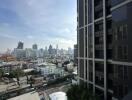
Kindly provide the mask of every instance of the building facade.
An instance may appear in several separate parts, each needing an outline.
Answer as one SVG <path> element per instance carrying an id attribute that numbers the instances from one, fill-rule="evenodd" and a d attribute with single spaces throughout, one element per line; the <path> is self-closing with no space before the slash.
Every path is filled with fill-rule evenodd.
<path id="1" fill-rule="evenodd" d="M 76 66 L 78 63 L 77 56 L 78 58 L 78 50 L 77 45 L 74 45 L 74 62 Z"/>
<path id="2" fill-rule="evenodd" d="M 132 52 L 131 54 L 132 49 L 131 45 L 132 41 L 132 33 L 131 35 L 132 30 L 131 25 L 132 27 L 132 15 L 131 11 L 132 7 L 132 0 L 77 0 L 77 38 L 78 44 L 77 42 L 78 48 L 78 67 L 79 83 L 85 82 L 87 83 L 89 88 L 97 95 L 102 99 L 100 100 L 120 100 L 132 90 L 132 79 L 131 81 L 132 73 Z"/>
<path id="3" fill-rule="evenodd" d="M 17 50 L 18 49 L 23 49 L 24 47 L 24 43 L 20 41 L 21 42 L 18 42 Z"/>
<path id="4" fill-rule="evenodd" d="M 38 72 L 39 71 L 42 73 L 40 74 L 46 77 L 49 75 L 53 74 L 57 75 L 57 73 L 60 77 L 64 76 L 64 69 L 60 68 L 57 68 L 56 65 L 48 63 L 42 63 L 38 64 L 36 68 Z"/>

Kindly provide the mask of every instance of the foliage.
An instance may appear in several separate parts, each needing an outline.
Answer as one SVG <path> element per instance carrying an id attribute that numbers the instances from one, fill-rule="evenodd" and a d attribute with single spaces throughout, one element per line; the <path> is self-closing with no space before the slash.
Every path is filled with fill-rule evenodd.
<path id="1" fill-rule="evenodd" d="M 10 72 L 10 77 L 14 78 L 21 77 L 25 75 L 23 71 L 19 68 L 17 68 L 17 69 Z"/>
<path id="2" fill-rule="evenodd" d="M 4 74 L 4 73 L 3 69 L 0 69 L 0 79 Z"/>
<path id="3" fill-rule="evenodd" d="M 66 61 L 62 64 L 63 68 L 65 64 L 66 65 L 70 63 L 70 61 Z"/>
<path id="4" fill-rule="evenodd" d="M 41 74 L 40 70 L 39 72 L 35 70 L 32 71 L 26 74 L 29 75 L 41 75 Z"/>
<path id="5" fill-rule="evenodd" d="M 10 78 L 17 78 L 17 82 L 19 86 L 20 85 L 19 81 L 19 77 L 21 77 L 25 75 L 23 71 L 19 68 L 17 68 L 17 69 L 12 71 L 10 74 Z"/>
<path id="6" fill-rule="evenodd" d="M 85 84 L 81 84 L 83 85 L 71 85 L 71 87 L 67 92 L 67 94 L 68 100 L 97 100 L 97 97 L 93 95 L 91 91 L 89 90 Z"/>
<path id="7" fill-rule="evenodd" d="M 64 82 L 68 82 L 70 81 L 66 79 L 69 79 L 70 76 L 63 76 L 65 77 L 61 77 L 56 79 L 52 81 L 48 81 L 48 86 L 53 85 L 59 84 Z"/>

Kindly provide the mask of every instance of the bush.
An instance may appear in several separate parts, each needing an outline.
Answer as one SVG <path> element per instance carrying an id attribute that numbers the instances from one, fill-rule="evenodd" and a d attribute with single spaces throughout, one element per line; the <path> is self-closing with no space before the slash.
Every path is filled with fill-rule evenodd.
<path id="1" fill-rule="evenodd" d="M 87 87 L 85 84 L 81 84 L 83 85 L 71 85 L 71 89 L 70 87 L 69 90 L 68 89 L 67 94 L 68 100 L 97 100 L 97 97 L 94 95 L 93 94 Z"/>
<path id="2" fill-rule="evenodd" d="M 4 72 L 1 68 L 0 70 L 0 78 L 3 77 L 4 73 Z"/>

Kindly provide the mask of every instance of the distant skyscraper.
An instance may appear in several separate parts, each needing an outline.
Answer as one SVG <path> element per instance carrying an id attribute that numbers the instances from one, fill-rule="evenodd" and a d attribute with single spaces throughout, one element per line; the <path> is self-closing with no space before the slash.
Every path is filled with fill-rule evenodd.
<path id="1" fill-rule="evenodd" d="M 44 50 L 42 48 L 38 51 L 39 57 L 44 57 Z"/>
<path id="2" fill-rule="evenodd" d="M 50 45 L 48 51 L 50 55 L 51 53 L 52 55 L 53 51 L 52 45 Z"/>
<path id="3" fill-rule="evenodd" d="M 68 50 L 68 54 L 73 54 L 73 50 L 69 47 Z"/>
<path id="4" fill-rule="evenodd" d="M 58 47 L 58 43 L 56 46 L 56 53 L 57 55 L 59 51 Z"/>
<path id="5" fill-rule="evenodd" d="M 47 47 L 48 46 L 45 46 L 45 50 L 48 50 Z"/>
<path id="6" fill-rule="evenodd" d="M 37 44 L 33 44 L 32 49 L 37 50 L 38 48 Z"/>
<path id="7" fill-rule="evenodd" d="M 18 44 L 17 49 L 23 49 L 24 43 L 20 41 Z"/>
<path id="8" fill-rule="evenodd" d="M 58 43 L 56 46 L 56 49 L 58 49 Z"/>

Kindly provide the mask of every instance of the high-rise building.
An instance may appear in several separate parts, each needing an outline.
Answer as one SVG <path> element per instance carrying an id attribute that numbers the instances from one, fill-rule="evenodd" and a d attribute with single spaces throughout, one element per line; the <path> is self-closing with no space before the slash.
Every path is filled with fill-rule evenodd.
<path id="1" fill-rule="evenodd" d="M 37 50 L 38 48 L 37 44 L 33 44 L 32 47 L 32 49 Z"/>
<path id="2" fill-rule="evenodd" d="M 17 50 L 18 49 L 23 49 L 24 43 L 20 41 L 21 42 L 18 42 Z"/>
<path id="3" fill-rule="evenodd" d="M 15 48 L 12 53 L 12 55 L 16 57 L 18 59 L 22 59 L 26 57 L 26 53 L 24 49 L 17 49 Z"/>
<path id="4" fill-rule="evenodd" d="M 72 48 L 68 47 L 68 54 L 72 55 L 73 53 L 73 52 Z"/>
<path id="5" fill-rule="evenodd" d="M 44 57 L 44 49 L 42 48 L 38 50 L 38 56 L 40 57 Z"/>
<path id="6" fill-rule="evenodd" d="M 132 30 L 131 25 L 132 27 L 132 15 L 131 11 L 132 7 L 132 0 L 77 0 L 77 19 L 78 23 L 77 28 L 78 53 L 78 65 L 79 83 L 86 82 L 87 82 L 89 88 L 97 95 L 102 99 L 100 100 L 120 100 L 128 93 L 132 90 L 132 53 L 131 54 L 132 48 L 131 44 L 132 42 L 132 33 L 131 35 Z"/>
<path id="7" fill-rule="evenodd" d="M 58 43 L 56 46 L 56 53 L 58 56 L 59 52 Z"/>
<path id="8" fill-rule="evenodd" d="M 53 54 L 53 49 L 52 45 L 50 45 L 48 50 L 49 54 Z"/>

